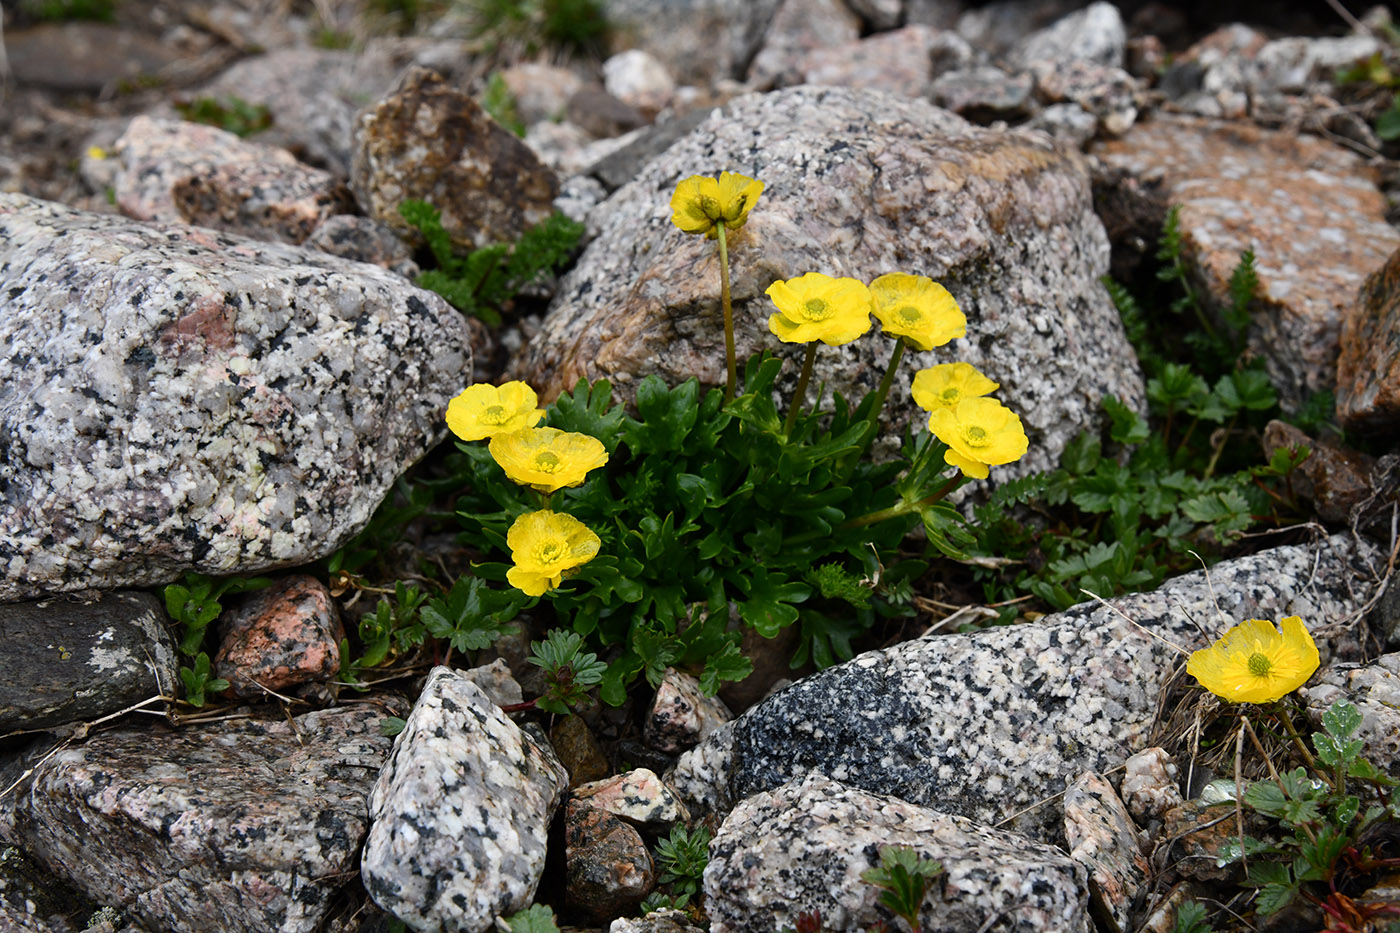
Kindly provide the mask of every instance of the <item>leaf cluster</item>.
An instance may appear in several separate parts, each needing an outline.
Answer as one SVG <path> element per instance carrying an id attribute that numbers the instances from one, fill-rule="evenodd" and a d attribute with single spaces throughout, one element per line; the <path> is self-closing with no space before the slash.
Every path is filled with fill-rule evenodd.
<path id="1" fill-rule="evenodd" d="M 115 12 L 115 0 L 20 0 L 18 6 L 20 12 L 35 19 L 63 21 L 86 20 L 108 22 L 113 20 Z"/>
<path id="2" fill-rule="evenodd" d="M 482 107 L 495 121 L 518 137 L 524 138 L 527 129 L 520 117 L 515 99 L 500 72 L 495 70 L 488 79 L 480 101 Z"/>
<path id="3" fill-rule="evenodd" d="M 745 626 L 770 639 L 792 624 L 801 626 L 795 665 L 811 660 L 823 667 L 852 655 L 851 639 L 880 619 L 910 614 L 908 582 L 926 568 L 921 561 L 899 561 L 896 547 L 920 517 L 916 508 L 876 523 L 857 525 L 850 520 L 926 497 L 942 466 L 940 450 L 924 440 L 906 442 L 906 457 L 878 466 L 855 460 L 868 421 L 837 397 L 834 416 L 803 415 L 788 434 L 773 399 L 781 361 L 763 356 L 746 365 L 746 392 L 726 405 L 719 389 L 702 394 L 695 379 L 671 389 L 654 375 L 638 384 L 635 416 L 613 403 L 608 382 L 581 383 L 546 409 L 549 426 L 599 437 L 611 453 L 607 468 L 593 472 L 582 486 L 556 493 L 551 508 L 571 514 L 601 536 L 602 552 L 549 598 L 558 619 L 600 646 L 616 646 L 617 653 L 600 687 L 605 703 L 622 704 L 628 685 L 643 676 L 655 686 L 668 666 L 696 670 L 706 693 L 747 675 L 752 665 L 738 650 L 742 633 L 730 625 L 731 607 Z M 471 539 L 505 550 L 505 536 L 513 517 L 534 507 L 527 492 L 508 480 L 483 445 L 459 444 L 459 516 Z M 938 463 L 895 483 L 896 476 L 917 456 Z M 505 564 L 481 564 L 478 574 L 503 580 Z M 938 511 L 938 521 L 961 527 L 947 512 Z"/>
<path id="4" fill-rule="evenodd" d="M 603 48 L 609 28 L 603 3 L 598 0 L 467 0 L 465 4 L 471 37 L 492 46 L 519 45 L 528 56 L 546 49 L 578 54 L 595 54 Z"/>
<path id="5" fill-rule="evenodd" d="M 672 828 L 667 838 L 658 839 L 655 848 L 657 866 L 660 870 L 657 877 L 658 885 L 671 885 L 671 904 L 682 909 L 700 890 L 703 873 L 708 863 L 708 849 L 711 839 L 711 830 L 702 826 L 692 830 L 678 824 Z"/>
<path id="6" fill-rule="evenodd" d="M 437 267 L 422 271 L 416 284 L 439 294 L 460 311 L 493 326 L 501 324 L 501 313 L 522 289 L 542 281 L 567 262 L 577 247 L 584 230 L 583 226 L 558 212 L 525 232 L 515 244 L 496 244 L 480 248 L 462 256 L 456 255 L 449 235 L 441 223 L 441 211 L 424 201 L 406 200 L 399 207 L 400 215 L 421 233 Z"/>
<path id="7" fill-rule="evenodd" d="M 212 663 L 203 648 L 209 626 L 222 612 L 221 600 L 224 596 L 264 588 L 272 583 L 271 578 L 257 577 L 217 579 L 189 571 L 183 584 L 170 584 L 163 590 L 167 612 L 179 630 L 179 652 L 192 660 L 192 666 L 180 666 L 179 674 L 184 685 L 186 702 L 196 707 L 203 707 L 207 701 L 207 694 L 226 690 L 230 685 L 226 679 L 212 677 Z"/>
<path id="8" fill-rule="evenodd" d="M 1366 841 L 1376 823 L 1400 821 L 1400 809 L 1388 792 L 1396 783 L 1363 756 L 1363 740 L 1353 737 L 1363 718 L 1357 708 L 1342 699 L 1326 709 L 1322 718 L 1324 731 L 1312 734 L 1316 772 L 1301 766 L 1278 775 L 1276 780 L 1253 782 L 1241 798 L 1246 807 L 1276 823 L 1280 830 L 1277 841 L 1266 842 L 1247 836 L 1234 839 L 1221 853 L 1220 865 L 1244 858 L 1248 861 L 1246 884 L 1259 889 L 1255 907 L 1259 915 L 1273 915 L 1304 895 L 1317 903 L 1340 908 L 1338 882 L 1343 875 L 1365 875 L 1382 868 L 1400 866 L 1400 858 L 1383 856 Z M 1368 787 L 1367 797 L 1374 802 L 1362 809 L 1362 795 L 1348 793 L 1347 779 L 1358 780 Z"/>
<path id="9" fill-rule="evenodd" d="M 584 651 L 584 638 L 575 632 L 556 629 L 549 631 L 545 640 L 532 642 L 532 655 L 527 661 L 543 669 L 547 684 L 545 691 L 535 702 L 536 708 L 562 715 L 570 713 L 572 708 L 586 706 L 589 700 L 588 691 L 602 680 L 607 667 L 594 653 Z"/>
<path id="10" fill-rule="evenodd" d="M 923 858 L 911 848 L 904 846 L 885 846 L 880 849 L 880 865 L 861 873 L 862 880 L 880 889 L 879 902 L 908 924 L 910 929 L 916 931 L 921 929 L 920 917 L 929 881 L 944 873 L 944 868 L 938 860 Z"/>
<path id="11" fill-rule="evenodd" d="M 221 98 L 203 97 L 190 101 L 175 102 L 175 108 L 185 120 L 214 126 L 241 137 L 248 137 L 269 128 L 273 122 L 272 114 L 266 106 L 252 103 L 233 95 Z"/>

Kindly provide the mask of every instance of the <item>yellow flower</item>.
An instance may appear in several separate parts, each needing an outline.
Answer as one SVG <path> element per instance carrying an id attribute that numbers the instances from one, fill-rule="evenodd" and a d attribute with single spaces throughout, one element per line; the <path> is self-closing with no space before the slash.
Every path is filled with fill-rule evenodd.
<path id="1" fill-rule="evenodd" d="M 930 416 L 929 429 L 950 448 L 945 453 L 945 463 L 961 470 L 967 476 L 980 479 L 989 476 L 989 465 L 1004 464 L 1018 460 L 1028 450 L 1028 441 L 1019 417 L 993 398 L 964 398 L 953 408 L 937 408 Z"/>
<path id="2" fill-rule="evenodd" d="M 536 407 L 538 400 L 535 391 L 524 382 L 512 381 L 497 387 L 486 384 L 472 385 L 451 400 L 446 413 L 446 420 L 451 431 L 464 441 L 480 440 L 501 433 L 508 433 L 536 425 L 545 416 L 545 410 Z"/>
<path id="3" fill-rule="evenodd" d="M 511 550 L 514 566 L 507 573 L 507 582 L 531 596 L 540 596 L 549 590 L 559 586 L 565 574 L 591 560 L 600 550 L 600 537 L 578 520 L 567 514 L 543 510 L 524 514 L 515 520 L 507 534 L 507 543 Z"/>
<path id="4" fill-rule="evenodd" d="M 671 201 L 673 213 L 672 222 L 686 234 L 704 234 L 711 239 L 717 238 L 716 225 L 721 222 L 730 230 L 738 229 L 745 224 L 748 214 L 764 188 L 764 183 L 740 174 L 724 171 L 718 179 L 706 176 L 692 176 L 683 180 L 678 184 Z"/>
<path id="5" fill-rule="evenodd" d="M 988 378 L 971 365 L 965 362 L 938 364 L 915 373 L 911 390 L 912 399 L 923 409 L 930 412 L 942 408 L 954 408 L 963 399 L 985 396 L 998 389 L 999 385 Z"/>
<path id="6" fill-rule="evenodd" d="M 1282 618 L 1279 630 L 1268 620 L 1248 620 L 1233 627 L 1220 639 L 1208 648 L 1193 652 L 1186 669 L 1207 690 L 1230 702 L 1267 703 L 1278 699 L 1302 685 L 1319 666 L 1319 654 L 1315 643 L 1298 616 Z"/>
<path id="7" fill-rule="evenodd" d="M 607 463 L 608 455 L 602 443 L 591 436 L 549 428 L 528 427 L 509 434 L 495 434 L 489 444 L 489 452 L 511 480 L 546 493 L 552 493 L 562 487 L 581 485 L 589 471 Z"/>
<path id="8" fill-rule="evenodd" d="M 966 335 L 966 319 L 952 295 L 940 284 L 927 277 L 900 273 L 879 276 L 870 285 L 874 313 L 886 334 L 903 339 L 913 348 L 926 351 Z"/>
<path id="9" fill-rule="evenodd" d="M 817 339 L 829 345 L 841 345 L 855 340 L 870 329 L 871 298 L 869 288 L 854 278 L 833 278 L 820 273 L 810 272 L 796 278 L 772 283 L 765 292 L 779 311 L 769 317 L 769 330 L 782 341 L 792 343 L 809 343 Z"/>

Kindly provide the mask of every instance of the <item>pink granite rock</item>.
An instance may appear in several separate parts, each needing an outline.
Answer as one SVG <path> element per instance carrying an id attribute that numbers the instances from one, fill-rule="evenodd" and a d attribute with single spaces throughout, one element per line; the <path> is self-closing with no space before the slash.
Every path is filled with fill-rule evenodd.
<path id="1" fill-rule="evenodd" d="M 1138 832 L 1122 801 L 1109 782 L 1097 773 L 1085 771 L 1066 790 L 1064 799 L 1066 836 L 1070 847 L 1070 858 L 1087 868 L 1090 878 L 1090 894 L 1100 908 L 1098 915 L 1114 933 L 1127 929 L 1130 910 L 1135 897 L 1147 879 L 1149 864 L 1142 851 Z"/>
<path id="2" fill-rule="evenodd" d="M 579 785 L 573 789 L 573 798 L 609 812 L 633 824 L 655 828 L 661 828 L 690 819 L 686 808 L 673 791 L 652 770 L 641 768 L 601 780 Z"/>
<path id="3" fill-rule="evenodd" d="M 718 698 L 704 696 L 695 677 L 672 669 L 667 669 L 653 703 L 652 710 L 644 725 L 644 735 L 648 744 L 659 750 L 671 753 L 679 752 L 694 745 L 715 729 L 732 718 L 730 711 Z"/>
<path id="4" fill-rule="evenodd" d="M 229 681 L 234 695 L 260 697 L 271 691 L 282 691 L 299 684 L 326 680 L 336 675 L 341 663 L 339 645 L 344 633 L 336 606 L 327 588 L 315 577 L 294 574 L 275 583 L 270 588 L 253 594 L 239 608 L 225 614 L 223 621 L 223 639 L 215 659 L 216 675 Z"/>

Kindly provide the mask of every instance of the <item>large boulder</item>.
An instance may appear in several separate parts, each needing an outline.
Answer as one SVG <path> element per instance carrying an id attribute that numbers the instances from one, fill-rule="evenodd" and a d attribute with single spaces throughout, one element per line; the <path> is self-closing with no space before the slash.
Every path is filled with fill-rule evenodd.
<path id="1" fill-rule="evenodd" d="M 907 354 L 884 415 L 897 427 L 918 414 L 908 389 L 916 369 L 964 358 L 1002 384 L 1001 399 L 1020 414 L 1031 437 L 1030 455 L 1006 474 L 1055 466 L 1065 443 L 1083 428 L 1096 424 L 1102 395 L 1112 392 L 1135 407 L 1143 404 L 1141 373 L 1100 277 L 1108 268 L 1108 242 L 1093 209 L 1083 160 L 1035 133 L 985 131 L 927 103 L 877 91 L 802 86 L 735 100 L 653 161 L 596 209 L 588 220 L 597 235 L 561 286 L 540 333 L 514 363 L 514 372 L 551 398 L 583 377 L 612 379 L 620 397 L 628 398 L 641 376 L 656 372 L 674 384 L 694 376 L 711 385 L 724 382 L 724 348 L 716 245 L 680 232 L 671 222 L 670 198 L 677 182 L 689 175 L 736 171 L 761 179 L 768 186 L 730 248 L 737 345 L 742 358 L 766 346 L 791 360 L 786 379 L 793 384 L 802 348 L 778 343 L 765 324 L 774 307 L 763 293 L 772 282 L 814 271 L 868 281 L 887 272 L 920 273 L 945 283 L 968 316 L 968 336 L 934 352 Z M 893 343 L 874 332 L 841 348 L 822 347 L 814 380 L 851 398 L 875 387 L 887 364 Z"/>
<path id="2" fill-rule="evenodd" d="M 70 209 L 18 195 L 0 194 L 0 566 L 0 602 L 93 587 L 142 586 L 168 582 L 188 570 L 221 576 L 308 562 L 333 551 L 363 526 L 396 477 L 441 438 L 447 401 L 470 380 L 472 354 L 465 319 L 440 299 L 377 267 L 309 251 L 181 225 L 155 226 Z"/>

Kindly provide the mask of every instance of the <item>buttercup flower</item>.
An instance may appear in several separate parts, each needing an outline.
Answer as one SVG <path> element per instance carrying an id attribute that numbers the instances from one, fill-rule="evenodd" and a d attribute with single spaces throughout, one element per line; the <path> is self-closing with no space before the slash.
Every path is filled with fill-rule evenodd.
<path id="1" fill-rule="evenodd" d="M 563 487 L 581 485 L 589 471 L 607 463 L 608 455 L 602 443 L 591 436 L 549 428 L 530 427 L 508 434 L 497 434 L 492 437 L 488 448 L 492 456 L 512 481 L 549 494 Z"/>
<path id="2" fill-rule="evenodd" d="M 930 414 L 929 429 L 950 448 L 945 453 L 945 463 L 960 469 L 966 476 L 982 479 L 989 475 L 989 465 L 1005 464 L 1019 459 L 1028 450 L 1028 440 L 1018 416 L 993 398 L 964 398 L 953 408 L 937 408 Z"/>
<path id="3" fill-rule="evenodd" d="M 524 514 L 517 518 L 507 533 L 507 543 L 511 550 L 514 566 L 507 573 L 507 582 L 531 596 L 539 596 L 561 584 L 564 574 L 590 561 L 599 551 L 601 542 L 597 534 L 571 515 L 542 510 Z"/>
<path id="4" fill-rule="evenodd" d="M 930 412 L 943 408 L 954 409 L 962 399 L 985 396 L 999 388 L 999 384 L 992 381 L 970 364 L 963 362 L 936 365 L 916 372 L 912 383 L 911 394 L 915 402 L 923 409 Z"/>
<path id="5" fill-rule="evenodd" d="M 870 286 L 873 303 L 873 312 L 887 335 L 905 340 L 913 348 L 926 351 L 966 335 L 966 319 L 953 297 L 944 287 L 925 276 L 891 273 L 876 278 Z"/>
<path id="6" fill-rule="evenodd" d="M 462 440 L 471 441 L 479 440 L 501 433 L 509 433 L 535 425 L 545 416 L 545 411 L 537 406 L 538 399 L 535 391 L 524 382 L 512 381 L 497 387 L 486 384 L 472 385 L 449 402 L 446 418 L 450 430 Z"/>
<path id="7" fill-rule="evenodd" d="M 1278 630 L 1270 620 L 1248 620 L 1233 627 L 1210 647 L 1194 652 L 1188 661 L 1187 670 L 1207 690 L 1230 702 L 1267 703 L 1278 699 L 1302 685 L 1319 666 L 1319 654 L 1315 643 L 1298 616 L 1282 618 Z"/>
<path id="8" fill-rule="evenodd" d="M 735 230 L 743 226 L 751 209 L 764 188 L 764 183 L 740 174 L 724 171 L 718 179 L 706 176 L 692 176 L 683 180 L 678 184 L 671 201 L 673 213 L 672 222 L 684 232 L 691 234 L 704 234 L 711 239 L 718 237 L 716 225 L 722 222 L 727 229 Z"/>
<path id="9" fill-rule="evenodd" d="M 820 273 L 810 272 L 796 278 L 772 283 L 765 292 L 779 311 L 769 317 L 769 330 L 782 341 L 792 343 L 808 343 L 818 340 L 829 345 L 841 345 L 855 340 L 870 329 L 871 298 L 869 288 L 854 278 L 833 278 Z"/>

